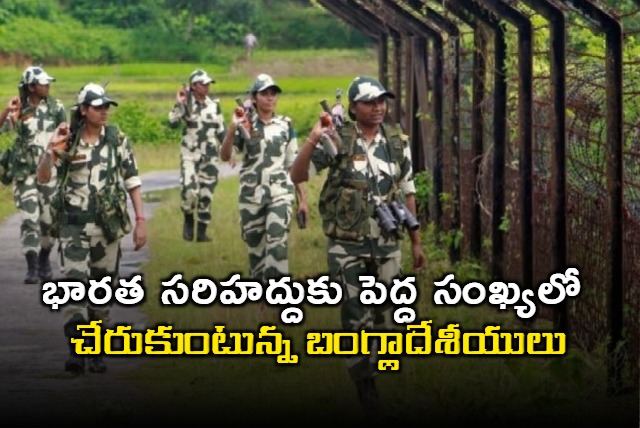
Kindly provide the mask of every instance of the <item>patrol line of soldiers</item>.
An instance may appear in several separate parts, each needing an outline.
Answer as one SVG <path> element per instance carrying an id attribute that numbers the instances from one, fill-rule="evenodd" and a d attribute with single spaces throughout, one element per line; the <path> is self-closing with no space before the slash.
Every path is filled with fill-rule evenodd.
<path id="1" fill-rule="evenodd" d="M 386 124 L 387 99 L 395 97 L 374 78 L 357 76 L 348 88 L 348 120 L 318 121 L 299 150 L 296 133 L 290 118 L 275 113 L 277 99 L 282 90 L 269 75 L 261 74 L 254 81 L 249 91 L 252 107 L 247 111 L 233 115 L 226 130 L 219 100 L 208 98 L 209 85 L 215 81 L 203 70 L 199 69 L 190 74 L 189 87 L 180 90 L 169 116 L 170 124 L 185 123 L 181 145 L 181 208 L 184 214 L 183 235 L 184 240 L 211 241 L 206 231 L 211 219 L 211 200 L 218 178 L 217 160 L 233 162 L 234 149 L 243 154 L 240 175 L 239 202 L 242 237 L 247 245 L 251 277 L 264 282 L 289 274 L 287 244 L 294 197 L 298 197 L 298 213 L 306 214 L 308 207 L 303 183 L 321 169 L 329 169 L 319 202 L 324 234 L 328 237 L 327 258 L 330 274 L 346 288 L 341 314 L 343 329 L 351 331 L 391 327 L 391 307 L 365 307 L 359 303 L 360 275 L 374 275 L 379 281 L 389 284 L 394 277 L 401 274 L 399 242 L 402 226 L 381 214 L 382 207 L 394 204 L 415 215 L 415 189 L 412 176 L 410 144 L 399 127 Z M 18 140 L 26 142 L 29 165 L 28 174 L 17 173 L 14 183 L 16 204 L 24 217 L 21 234 L 28 267 L 26 283 L 51 278 L 48 256 L 51 246 L 46 229 L 46 190 L 39 188 L 37 183 L 50 183 L 52 175 L 64 164 L 73 172 L 76 161 L 82 166 L 66 188 L 71 197 L 66 199 L 77 209 L 76 222 L 60 232 L 64 255 L 74 267 L 71 272 L 81 280 L 98 273 L 117 272 L 120 235 L 107 258 L 104 251 L 111 245 L 93 219 L 83 218 L 96 206 L 90 206 L 93 193 L 108 186 L 102 182 L 110 173 L 92 174 L 110 164 L 117 170 L 133 202 L 136 213 L 135 244 L 139 249 L 146 241 L 137 167 L 129 142 L 123 134 L 113 138 L 106 121 L 108 106 L 117 104 L 107 96 L 99 85 L 87 84 L 79 94 L 75 112 L 87 123 L 79 145 L 86 152 L 71 150 L 67 141 L 60 150 L 56 144 L 69 134 L 62 105 L 49 99 L 48 86 L 54 79 L 38 67 L 30 67 L 23 73 L 22 86 L 29 94 L 18 101 L 12 100 L 0 116 L 2 123 L 18 108 L 17 120 Z M 367 413 L 374 414 L 379 404 L 375 381 L 378 357 L 357 356 L 347 359 L 347 368 Z M 89 307 L 77 307 L 65 321 L 65 335 L 74 337 L 76 325 L 92 319 L 107 319 L 109 314 Z M 426 264 L 417 227 L 409 227 L 414 270 L 421 270 Z M 65 367 L 69 371 L 84 372 L 84 362 L 72 350 Z M 100 358 L 94 358 L 89 367 L 98 373 L 107 370 Z M 334 146 L 319 143 L 332 135 Z M 112 161 L 111 146 L 116 147 L 117 161 Z M 97 247 L 102 257 L 93 257 Z M 38 181 L 35 166 L 39 158 Z"/>
<path id="2" fill-rule="evenodd" d="M 391 284 L 394 277 L 401 275 L 399 239 L 403 236 L 401 230 L 406 224 L 411 241 L 413 268 L 419 270 L 425 266 L 425 257 L 421 245 L 417 221 L 410 222 L 408 218 L 416 213 L 410 145 L 400 127 L 384 124 L 387 110 L 387 99 L 395 97 L 374 78 L 357 76 L 348 87 L 348 121 L 344 123 L 338 113 L 329 121 L 318 120 L 300 150 L 290 118 L 275 114 L 277 99 L 282 90 L 268 74 L 260 74 L 250 87 L 251 113 L 233 114 L 225 133 L 222 116 L 217 99 L 215 112 L 220 114 L 216 126 L 189 129 L 189 119 L 183 137 L 182 155 L 200 150 L 200 159 L 206 159 L 206 149 L 202 148 L 209 128 L 223 141 L 218 153 L 222 161 L 232 161 L 234 148 L 243 155 L 240 173 L 239 204 L 242 236 L 248 248 L 251 277 L 266 283 L 268 279 L 288 275 L 287 239 L 295 190 L 299 200 L 299 213 L 307 214 L 307 198 L 302 184 L 318 171 L 327 168 L 329 172 L 320 196 L 319 207 L 323 222 L 323 231 L 328 238 L 327 257 L 330 274 L 346 288 L 341 314 L 343 329 L 351 331 L 391 328 L 391 307 L 367 307 L 360 304 L 361 275 L 373 275 L 383 283 Z M 378 394 L 375 381 L 377 373 L 377 356 L 375 350 L 372 356 L 355 356 L 347 359 L 347 367 L 367 415 L 374 418 L 378 410 Z M 185 104 L 179 92 L 178 101 L 169 119 L 205 108 L 206 102 Z M 191 91 L 195 93 L 213 81 L 202 69 L 191 74 Z M 184 235 L 188 239 L 190 223 L 188 216 L 185 220 Z M 382 213 L 391 206 L 399 217 Z M 190 214 L 190 203 L 183 203 L 183 211 Z M 332 141 L 320 144 L 331 135 Z M 183 171 L 182 177 L 190 175 Z"/>
<path id="3" fill-rule="evenodd" d="M 281 90 L 271 76 L 264 74 L 258 75 L 249 90 L 251 104 L 246 110 L 233 116 L 230 132 L 226 132 L 219 99 L 212 99 L 208 97 L 210 84 L 216 82 L 203 70 L 197 69 L 189 76 L 189 88 L 182 88 L 178 91 L 175 104 L 169 114 L 169 123 L 177 127 L 182 120 L 184 124 L 180 150 L 181 160 L 181 209 L 184 215 L 183 238 L 190 242 L 195 238 L 198 243 L 212 240 L 205 232 L 211 220 L 211 201 L 218 178 L 218 159 L 236 164 L 232 155 L 234 148 L 244 155 L 240 175 L 239 204 L 242 237 L 248 249 L 250 276 L 265 283 L 270 279 L 289 275 L 288 258 L 288 238 L 293 202 L 297 194 L 298 204 L 297 213 L 307 215 L 306 195 L 303 185 L 293 185 L 288 172 L 298 151 L 296 132 L 289 117 L 276 114 L 277 97 Z M 247 134 L 236 132 L 235 124 L 241 116 L 251 133 Z"/>
<path id="4" fill-rule="evenodd" d="M 330 121 L 318 120 L 299 150 L 295 131 L 290 118 L 275 114 L 277 99 L 282 90 L 268 74 L 260 74 L 249 89 L 251 108 L 233 116 L 226 130 L 218 99 L 211 101 L 207 96 L 209 84 L 214 81 L 202 70 L 196 70 L 189 76 L 191 101 L 181 89 L 169 117 L 173 124 L 183 118 L 186 124 L 181 145 L 182 209 L 185 215 L 183 236 L 187 241 L 193 238 L 193 211 L 197 208 L 198 223 L 197 241 L 210 240 L 204 233 L 210 217 L 210 203 L 219 170 L 211 165 L 218 160 L 233 162 L 234 149 L 242 154 L 242 167 L 240 171 L 239 205 L 242 236 L 248 248 L 251 277 L 263 282 L 289 274 L 287 245 L 294 193 L 299 198 L 298 213 L 306 215 L 308 202 L 302 184 L 318 171 L 328 169 L 327 179 L 321 192 L 319 207 L 323 222 L 323 231 L 328 238 L 327 257 L 330 274 L 346 288 L 341 314 L 343 329 L 351 331 L 391 328 L 391 307 L 366 307 L 360 303 L 361 275 L 373 275 L 380 281 L 389 285 L 401 273 L 399 240 L 405 225 L 410 237 L 414 270 L 420 270 L 426 265 L 417 224 L 410 144 L 398 125 L 385 125 L 388 98 L 395 97 L 374 78 L 358 75 L 348 87 L 348 114 L 350 121 L 344 122 L 340 114 L 335 114 Z M 377 373 L 377 356 L 375 350 L 372 356 L 356 356 L 346 359 L 347 367 L 367 415 L 374 418 L 378 410 L 378 394 L 375 381 Z M 389 210 L 389 206 L 395 210 L 396 217 Z M 342 110 L 340 103 L 334 111 Z"/>

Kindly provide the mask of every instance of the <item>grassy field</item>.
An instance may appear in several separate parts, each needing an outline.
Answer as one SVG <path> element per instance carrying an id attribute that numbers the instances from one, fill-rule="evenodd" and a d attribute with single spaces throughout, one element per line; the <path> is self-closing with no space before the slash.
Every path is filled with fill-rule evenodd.
<path id="1" fill-rule="evenodd" d="M 76 102 L 75 98 L 81 86 L 90 81 L 102 84 L 108 82 L 108 92 L 121 105 L 113 111 L 112 122 L 119 123 L 127 134 L 136 134 L 135 125 L 119 114 L 119 110 L 129 112 L 127 106 L 133 104 L 140 107 L 149 120 L 155 121 L 157 126 L 166 127 L 167 114 L 175 99 L 175 95 L 181 85 L 187 83 L 189 74 L 196 68 L 204 68 L 217 81 L 211 87 L 212 96 L 220 98 L 223 112 L 230 112 L 235 106 L 234 97 L 244 96 L 254 77 L 260 73 L 271 73 L 283 90 L 279 102 L 278 111 L 291 117 L 297 129 L 306 133 L 319 111 L 318 102 L 324 98 L 332 100 L 338 87 L 345 89 L 356 74 L 372 74 L 376 72 L 375 54 L 371 51 L 341 51 L 313 50 L 295 52 L 275 51 L 258 51 L 251 61 L 242 60 L 225 67 L 215 64 L 180 63 L 176 64 L 152 63 L 62 67 L 46 67 L 46 71 L 58 79 L 51 85 L 51 93 L 62 101 L 67 108 Z M 0 72 L 0 103 L 17 94 L 17 87 L 23 68 L 3 67 Z M 157 145 L 167 142 L 148 139 L 136 143 Z M 6 138 L 0 139 L 0 147 L 6 147 Z M 179 135 L 175 132 L 166 131 L 172 136 Z"/>
<path id="2" fill-rule="evenodd" d="M 167 115 L 173 104 L 180 85 L 187 82 L 189 74 L 196 68 L 205 68 L 217 82 L 211 86 L 212 96 L 219 97 L 224 114 L 235 108 L 234 97 L 243 95 L 257 73 L 270 72 L 284 91 L 279 100 L 278 111 L 291 117 L 299 134 L 306 135 L 319 113 L 318 102 L 323 98 L 333 99 L 337 87 L 345 89 L 356 73 L 372 74 L 376 72 L 375 52 L 370 51 L 330 50 L 288 51 L 256 51 L 251 61 L 241 60 L 223 67 L 217 64 L 173 63 L 147 63 L 104 65 L 86 65 L 69 67 L 53 66 L 44 68 L 57 79 L 51 86 L 51 94 L 60 99 L 68 110 L 76 101 L 77 92 L 87 82 L 108 83 L 108 93 L 119 102 L 120 106 L 112 110 L 111 122 L 118 124 L 133 142 L 142 173 L 162 169 L 174 169 L 178 167 L 178 147 L 181 131 L 168 128 Z M 11 96 L 17 95 L 17 86 L 24 68 L 12 66 L 0 67 L 0 105 L 4 106 Z M 15 212 L 10 189 L 0 184 L 0 219 Z M 10 146 L 14 137 L 11 132 L 0 133 L 0 149 Z"/>

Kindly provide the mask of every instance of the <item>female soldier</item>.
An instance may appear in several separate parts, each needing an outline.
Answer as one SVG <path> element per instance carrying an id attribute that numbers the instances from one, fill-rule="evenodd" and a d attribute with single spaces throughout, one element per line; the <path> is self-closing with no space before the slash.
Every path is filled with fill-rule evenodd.
<path id="1" fill-rule="evenodd" d="M 49 75 L 40 67 L 27 67 L 23 74 L 19 89 L 19 97 L 14 97 L 0 117 L 0 127 L 4 124 L 10 110 L 16 110 L 15 128 L 17 133 L 14 146 L 13 185 L 14 201 L 21 215 L 21 236 L 22 250 L 27 262 L 27 272 L 24 282 L 28 284 L 38 283 L 39 279 L 48 280 L 53 276 L 49 260 L 53 241 L 50 235 L 51 221 L 49 211 L 49 199 L 55 188 L 56 183 L 55 176 L 51 181 L 40 184 L 36 183 L 36 168 L 38 160 L 44 151 L 55 128 L 67 119 L 62 102 L 49 96 L 49 86 L 55 79 Z M 12 114 L 10 120 L 15 120 Z"/>
<path id="2" fill-rule="evenodd" d="M 78 96 L 78 103 L 72 114 L 72 130 L 66 122 L 58 126 L 38 167 L 38 182 L 48 182 L 54 163 L 58 171 L 60 204 L 58 216 L 63 265 L 66 277 L 86 283 L 88 279 L 100 279 L 111 275 L 112 285 L 117 283 L 121 236 L 130 230 L 130 221 L 126 212 L 126 197 L 120 185 L 121 179 L 131 199 L 136 217 L 133 239 L 136 251 L 146 243 L 146 231 L 137 165 L 129 140 L 114 126 L 107 125 L 109 106 L 118 104 L 106 95 L 103 87 L 90 82 L 83 87 Z M 109 306 L 96 307 L 76 305 L 70 305 L 65 312 L 64 334 L 69 338 L 81 336 L 76 327 L 94 320 L 109 320 Z M 84 373 L 85 361 L 74 352 L 74 345 L 70 343 L 71 354 L 65 365 L 65 370 L 77 373 Z M 107 370 L 101 356 L 89 358 L 89 371 L 101 373 Z M 105 212 L 114 207 L 115 214 Z"/>
<path id="3" fill-rule="evenodd" d="M 194 233 L 194 210 L 197 218 L 197 227 L 196 242 L 203 242 L 212 241 L 205 232 L 211 219 L 211 204 L 213 195 L 218 179 L 218 159 L 220 142 L 224 137 L 225 133 L 223 116 L 218 99 L 212 99 L 208 97 L 210 84 L 215 82 L 204 70 L 198 69 L 191 73 L 189 80 L 189 90 L 182 89 L 178 92 L 175 105 L 169 114 L 169 122 L 172 127 L 177 127 L 182 119 L 185 123 L 180 149 L 181 169 L 181 207 L 184 216 L 183 233 L 183 240 L 192 241 Z"/>
<path id="4" fill-rule="evenodd" d="M 251 118 L 241 117 L 234 115 L 221 149 L 221 160 L 226 161 L 230 160 L 234 146 L 244 154 L 240 177 L 239 204 L 242 236 L 248 248 L 250 275 L 265 285 L 269 278 L 278 279 L 289 274 L 288 261 L 288 234 L 294 197 L 294 186 L 289 176 L 289 170 L 298 152 L 296 134 L 289 118 L 274 113 L 280 88 L 269 75 L 261 74 L 255 80 L 250 90 L 255 112 Z M 306 196 L 303 185 L 295 185 L 299 201 L 298 212 L 306 216 L 307 208 Z M 250 125 L 251 132 L 248 139 L 239 131 L 239 127 Z"/>
<path id="5" fill-rule="evenodd" d="M 331 275 L 343 284 L 346 292 L 341 311 L 343 329 L 350 331 L 370 330 L 375 327 L 390 328 L 391 308 L 366 306 L 359 301 L 361 287 L 360 275 L 374 275 L 381 283 L 390 284 L 400 272 L 400 258 L 399 235 L 391 231 L 395 225 L 383 222 L 377 209 L 394 203 L 403 203 L 415 217 L 415 188 L 412 176 L 411 150 L 407 140 L 398 127 L 383 123 L 387 109 L 387 98 L 394 98 L 376 79 L 365 76 L 357 76 L 348 88 L 348 115 L 354 121 L 345 123 L 338 131 L 343 144 L 337 150 L 340 155 L 333 157 L 318 143 L 323 133 L 332 131 L 318 122 L 313 128 L 290 172 L 294 183 L 305 182 L 310 174 L 328 167 L 328 176 L 320 196 L 319 208 L 323 219 L 323 229 L 328 238 L 327 259 Z M 378 398 L 374 377 L 377 373 L 377 358 L 361 355 L 350 357 L 347 361 L 348 371 L 356 386 L 358 394 L 368 416 L 374 416 L 377 410 Z M 413 228 L 409 231 L 414 270 L 424 268 L 425 258 L 420 242 L 419 230 Z"/>

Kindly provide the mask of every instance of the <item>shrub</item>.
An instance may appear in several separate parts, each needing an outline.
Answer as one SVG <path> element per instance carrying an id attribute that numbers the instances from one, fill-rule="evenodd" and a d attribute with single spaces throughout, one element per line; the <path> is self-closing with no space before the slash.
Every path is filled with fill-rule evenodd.
<path id="1" fill-rule="evenodd" d="M 111 122 L 116 123 L 121 129 L 131 140 L 137 144 L 147 144 L 156 145 L 168 141 L 174 141 L 179 140 L 180 130 L 169 128 L 166 116 L 154 115 L 149 115 L 140 103 L 132 101 L 118 107 L 112 117 Z"/>

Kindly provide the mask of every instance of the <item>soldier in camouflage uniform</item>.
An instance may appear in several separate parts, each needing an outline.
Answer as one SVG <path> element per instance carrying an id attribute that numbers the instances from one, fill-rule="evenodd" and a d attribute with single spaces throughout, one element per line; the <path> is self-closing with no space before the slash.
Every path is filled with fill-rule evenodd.
<path id="1" fill-rule="evenodd" d="M 100 280 L 106 276 L 111 276 L 111 286 L 117 285 L 120 254 L 120 239 L 127 231 L 123 229 L 116 237 L 110 237 L 105 231 L 105 221 L 98 211 L 98 205 L 106 193 L 119 191 L 123 196 L 120 207 L 126 212 L 126 199 L 120 180 L 129 194 L 136 216 L 133 237 L 136 251 L 146 243 L 146 230 L 137 165 L 129 139 L 114 126 L 107 125 L 109 106 L 118 104 L 107 96 L 100 85 L 89 83 L 83 87 L 78 96 L 78 103 L 72 114 L 73 130 L 65 122 L 57 128 L 38 166 L 38 181 L 46 182 L 53 169 L 57 169 L 60 182 L 59 189 L 62 203 L 59 216 L 59 235 L 62 251 L 62 264 L 67 278 L 88 283 L 88 279 Z M 81 304 L 68 306 L 65 310 L 64 332 L 68 338 L 79 337 L 77 326 L 95 320 L 109 321 L 109 305 L 97 307 Z M 74 353 L 74 345 L 70 343 L 71 354 L 65 364 L 65 370 L 75 373 L 82 373 L 85 369 L 85 360 Z M 101 356 L 89 358 L 88 371 L 102 373 L 107 369 Z M 128 214 L 125 220 L 129 225 Z"/>
<path id="2" fill-rule="evenodd" d="M 49 85 L 54 79 L 41 68 L 32 66 L 27 68 L 23 73 L 20 85 L 20 96 L 12 99 L 9 107 L 19 112 L 15 121 L 13 115 L 8 117 L 15 127 L 17 135 L 14 143 L 13 190 L 15 204 L 20 213 L 22 221 L 20 234 L 23 252 L 27 262 L 27 272 L 24 282 L 28 284 L 38 283 L 40 279 L 51 280 L 52 272 L 49 259 L 53 241 L 50 235 L 51 221 L 49 210 L 49 201 L 56 185 L 55 174 L 49 183 L 37 184 L 35 175 L 38 160 L 44 151 L 55 128 L 66 119 L 65 110 L 61 102 L 49 95 Z M 3 113 L 0 117 L 0 126 L 4 125 L 8 115 Z"/>
<path id="3" fill-rule="evenodd" d="M 288 259 L 288 235 L 294 198 L 294 186 L 289 175 L 289 170 L 298 152 L 296 133 L 289 118 L 275 113 L 277 98 L 281 90 L 269 75 L 261 74 L 255 80 L 250 90 L 253 103 L 253 113 L 250 117 L 234 115 L 221 150 L 221 160 L 231 160 L 233 146 L 244 155 L 240 175 L 239 204 L 242 237 L 248 247 L 250 273 L 251 277 L 266 284 L 269 278 L 279 278 L 289 274 Z M 296 185 L 295 190 L 298 196 L 298 212 L 306 214 L 307 210 L 306 195 L 303 185 Z M 238 127 L 250 125 L 249 139 L 245 138 Z"/>
<path id="4" fill-rule="evenodd" d="M 219 99 L 212 99 L 208 97 L 209 85 L 216 82 L 203 70 L 198 69 L 190 74 L 188 90 L 182 89 L 177 93 L 177 100 L 169 115 L 169 122 L 172 127 L 177 127 L 182 119 L 185 123 L 180 149 L 181 159 L 181 208 L 184 215 L 183 238 L 188 241 L 192 241 L 194 233 L 194 211 L 197 211 L 197 232 L 196 241 L 201 242 L 211 241 L 206 232 L 207 227 L 211 220 L 211 204 L 213 195 L 218 179 L 218 166 L 219 146 L 225 135 L 224 120 L 220 105 Z"/>
<path id="5" fill-rule="evenodd" d="M 404 200 L 409 210 L 415 215 L 415 205 L 410 146 L 398 126 L 391 126 L 383 123 L 387 108 L 386 99 L 395 97 L 373 78 L 360 76 L 353 81 L 348 90 L 349 105 L 348 115 L 355 122 L 347 122 L 338 130 L 342 143 L 335 158 L 331 157 L 318 142 L 322 134 L 331 130 L 317 123 L 303 145 L 290 173 L 294 182 L 303 182 L 318 171 L 329 167 L 328 175 L 320 197 L 320 210 L 323 220 L 323 229 L 328 238 L 328 264 L 331 275 L 345 287 L 345 297 L 340 314 L 344 330 L 354 331 L 391 328 L 391 307 L 366 307 L 359 302 L 361 288 L 360 275 L 373 275 L 379 283 L 390 284 L 401 272 L 398 236 L 385 233 L 374 213 L 378 204 Z M 377 367 L 377 357 L 361 356 L 348 357 L 347 366 L 350 376 L 356 385 L 359 397 L 368 415 L 376 414 L 378 396 L 374 378 Z M 418 230 L 410 232 L 414 269 L 422 269 L 425 261 Z"/>

